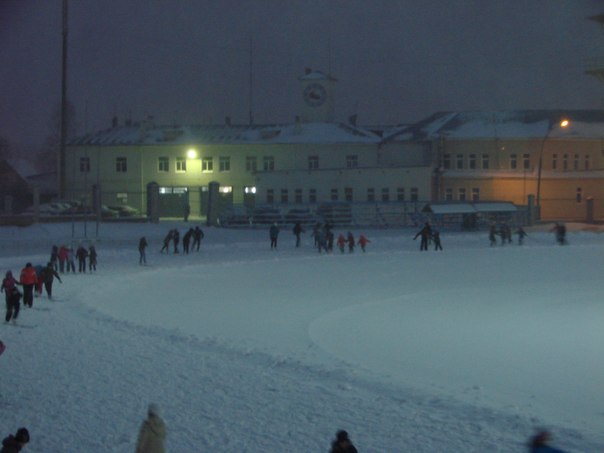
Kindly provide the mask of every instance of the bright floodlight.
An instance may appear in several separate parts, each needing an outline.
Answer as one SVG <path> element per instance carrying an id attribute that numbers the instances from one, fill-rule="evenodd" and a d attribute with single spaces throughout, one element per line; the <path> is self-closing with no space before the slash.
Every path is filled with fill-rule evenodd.
<path id="1" fill-rule="evenodd" d="M 560 124 L 561 127 L 567 127 L 569 125 L 569 121 L 565 119 L 561 121 Z"/>
<path id="2" fill-rule="evenodd" d="M 187 152 L 187 157 L 190 159 L 195 159 L 197 156 L 197 152 L 196 150 L 191 148 Z"/>

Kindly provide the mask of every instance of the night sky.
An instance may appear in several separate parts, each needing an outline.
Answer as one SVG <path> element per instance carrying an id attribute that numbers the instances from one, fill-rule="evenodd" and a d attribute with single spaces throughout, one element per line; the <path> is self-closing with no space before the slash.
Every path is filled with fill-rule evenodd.
<path id="1" fill-rule="evenodd" d="M 250 40 L 253 48 L 253 114 L 255 123 L 291 122 L 299 112 L 301 97 L 298 79 L 307 67 L 330 73 L 339 80 L 336 89 L 336 119 L 344 121 L 356 111 L 359 124 L 392 124 L 416 121 L 441 110 L 492 110 L 545 108 L 584 109 L 604 107 L 604 84 L 584 74 L 586 60 L 604 55 L 604 28 L 586 17 L 604 13 L 604 0 L 173 0 L 69 0 L 69 98 L 75 107 L 79 133 L 108 128 L 113 116 L 138 120 L 153 114 L 157 123 L 222 123 L 227 115 L 236 123 L 248 123 Z M 16 145 L 42 143 L 49 132 L 52 114 L 61 102 L 61 0 L 0 0 L 0 134 Z"/>

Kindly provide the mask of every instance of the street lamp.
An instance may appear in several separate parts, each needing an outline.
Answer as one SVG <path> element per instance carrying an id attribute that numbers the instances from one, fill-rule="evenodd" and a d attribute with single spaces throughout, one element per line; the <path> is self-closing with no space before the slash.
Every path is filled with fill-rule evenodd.
<path id="1" fill-rule="evenodd" d="M 536 198 L 536 205 L 539 211 L 538 210 L 539 220 L 541 217 L 541 196 L 540 198 L 541 190 L 541 182 L 542 176 L 543 158 L 544 150 L 546 142 L 550 135 L 550 133 L 553 129 L 553 125 L 551 124 L 551 120 L 549 120 L 547 130 L 542 142 L 539 156 L 538 167 L 537 181 Z M 568 119 L 561 119 L 558 124 L 559 128 L 564 128 L 568 127 L 570 123 Z"/>
<path id="2" fill-rule="evenodd" d="M 189 148 L 191 149 L 188 149 L 186 154 L 189 159 L 193 159 L 197 158 L 197 151 L 193 148 Z"/>

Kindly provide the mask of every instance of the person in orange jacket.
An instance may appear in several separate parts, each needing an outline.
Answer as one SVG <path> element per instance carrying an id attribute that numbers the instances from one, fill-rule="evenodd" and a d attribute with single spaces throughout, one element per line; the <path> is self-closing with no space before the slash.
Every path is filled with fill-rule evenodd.
<path id="1" fill-rule="evenodd" d="M 33 305 L 33 293 L 34 287 L 37 282 L 37 276 L 36 271 L 32 264 L 28 262 L 25 267 L 21 270 L 20 277 L 20 282 L 23 287 L 23 302 L 24 306 L 28 306 L 31 308 Z"/>
<path id="2" fill-rule="evenodd" d="M 358 242 L 357 242 L 360 246 L 363 252 L 365 252 L 365 248 L 367 244 L 367 243 L 371 242 L 370 240 L 366 238 L 362 233 L 359 237 Z"/>

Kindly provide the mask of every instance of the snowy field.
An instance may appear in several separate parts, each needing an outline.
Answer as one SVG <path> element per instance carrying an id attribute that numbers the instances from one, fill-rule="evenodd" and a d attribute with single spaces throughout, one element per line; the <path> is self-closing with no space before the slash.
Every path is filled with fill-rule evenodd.
<path id="1" fill-rule="evenodd" d="M 366 253 L 318 255 L 307 232 L 299 250 L 289 229 L 281 231 L 278 251 L 269 250 L 268 230 L 238 230 L 206 228 L 200 253 L 160 255 L 161 239 L 171 227 L 186 231 L 182 222 L 163 222 L 159 224 L 101 224 L 95 244 L 100 258 L 95 275 L 63 275 L 63 284 L 54 283 L 55 301 L 37 297 L 33 309 L 22 309 L 17 325 L 0 323 L 0 338 L 8 347 L 0 359 L 0 436 L 15 432 L 19 426 L 28 426 L 32 438 L 26 452 L 134 452 L 137 433 L 149 402 L 157 402 L 168 428 L 167 452 L 326 452 L 337 429 L 346 429 L 360 452 L 525 452 L 525 442 L 537 427 L 551 429 L 555 445 L 572 453 L 604 452 L 604 278 L 604 235 L 580 225 L 569 225 L 569 246 L 557 246 L 547 226 L 530 230 L 524 244 L 489 247 L 487 233 L 442 233 L 443 252 L 419 252 L 414 229 L 359 230 L 372 240 Z M 34 265 L 47 263 L 52 244 L 69 243 L 84 236 L 84 225 L 67 223 L 0 229 L 0 270 L 17 272 L 30 260 Z M 149 238 L 148 266 L 138 266 L 137 243 L 142 234 Z M 95 224 L 86 224 L 86 236 L 95 237 Z"/>

